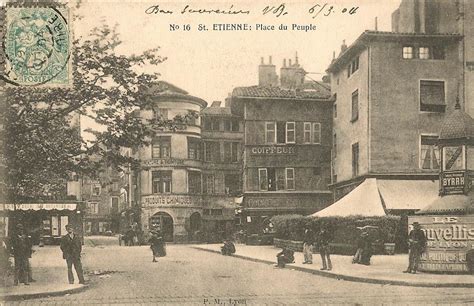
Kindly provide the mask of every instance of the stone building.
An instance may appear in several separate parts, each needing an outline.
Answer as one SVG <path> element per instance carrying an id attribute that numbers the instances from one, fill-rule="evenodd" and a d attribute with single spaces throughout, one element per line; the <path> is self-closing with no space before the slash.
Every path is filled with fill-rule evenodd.
<path id="1" fill-rule="evenodd" d="M 328 187 L 330 183 L 330 157 L 332 138 L 332 115 L 333 105 L 328 84 L 314 81 L 305 81 L 305 70 L 299 65 L 297 56 L 294 63 L 285 60 L 281 69 L 279 80 L 270 56 L 269 64 L 262 62 L 259 68 L 259 86 L 238 87 L 233 90 L 231 107 L 234 113 L 243 117 L 244 127 L 243 176 L 243 198 L 242 221 L 248 233 L 261 233 L 268 231 L 269 221 L 272 216 L 279 214 L 310 214 L 325 207 L 331 199 L 331 193 Z"/>
<path id="2" fill-rule="evenodd" d="M 440 154 L 437 146 L 438 132 L 447 115 L 454 110 L 456 96 L 465 96 L 466 110 L 471 108 L 469 101 L 471 94 L 469 59 L 473 48 L 467 48 L 472 42 L 472 26 L 468 29 L 467 25 L 472 23 L 467 16 L 473 13 L 471 1 L 443 1 L 403 0 L 399 8 L 392 15 L 392 32 L 364 31 L 349 48 L 344 43 L 338 57 L 333 60 L 327 70 L 331 77 L 331 91 L 336 100 L 334 106 L 333 157 L 333 188 L 336 201 L 344 196 L 367 178 L 376 178 L 376 183 L 385 211 L 394 213 L 413 212 L 421 208 L 438 195 L 437 181 L 440 164 Z"/>

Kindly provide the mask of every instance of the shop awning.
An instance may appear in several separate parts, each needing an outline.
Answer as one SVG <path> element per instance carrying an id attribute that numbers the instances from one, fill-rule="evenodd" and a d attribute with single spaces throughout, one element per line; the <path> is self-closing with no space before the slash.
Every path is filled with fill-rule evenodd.
<path id="1" fill-rule="evenodd" d="M 333 204 L 326 208 L 313 214 L 312 216 L 317 217 L 342 216 L 360 215 L 365 216 L 382 216 L 386 215 L 377 186 L 376 178 L 367 179 L 348 194 Z"/>
<path id="2" fill-rule="evenodd" d="M 439 188 L 438 181 L 422 180 L 383 180 L 377 179 L 377 186 L 384 203 L 386 210 L 419 210 L 424 208 L 438 198 Z"/>
<path id="3" fill-rule="evenodd" d="M 447 214 L 451 213 L 456 214 L 474 214 L 474 195 L 470 194 L 468 195 L 449 195 L 441 197 L 437 197 L 434 201 L 419 211 L 417 214 Z"/>
<path id="4" fill-rule="evenodd" d="M 18 210 L 24 210 L 22 211 L 31 210 L 37 211 L 42 210 L 74 210 L 78 207 L 76 203 L 22 203 L 20 204 L 0 204 L 0 211 L 7 210 L 11 211 Z"/>

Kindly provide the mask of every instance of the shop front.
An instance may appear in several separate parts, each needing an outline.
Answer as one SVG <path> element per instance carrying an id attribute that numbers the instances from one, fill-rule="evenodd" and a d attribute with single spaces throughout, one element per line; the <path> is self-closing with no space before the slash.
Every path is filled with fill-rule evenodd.
<path id="1" fill-rule="evenodd" d="M 61 237 L 66 234 L 66 224 L 72 224 L 78 234 L 82 236 L 83 230 L 83 210 L 82 203 L 79 202 L 75 203 L 39 203 L 5 204 L 0 204 L 0 212 L 2 216 L 2 222 L 6 230 L 6 236 L 10 237 L 14 232 L 16 224 L 23 224 L 26 231 L 31 237 L 34 244 L 58 244 Z"/>

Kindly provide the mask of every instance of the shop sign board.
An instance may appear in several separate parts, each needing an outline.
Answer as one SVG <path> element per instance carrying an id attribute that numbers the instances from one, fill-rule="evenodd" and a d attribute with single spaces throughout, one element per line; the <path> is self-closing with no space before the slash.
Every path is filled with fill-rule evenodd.
<path id="1" fill-rule="evenodd" d="M 442 193 L 445 194 L 464 194 L 466 189 L 466 172 L 462 171 L 463 172 L 443 172 L 442 174 L 441 185 Z"/>
<path id="2" fill-rule="evenodd" d="M 295 155 L 296 153 L 296 147 L 294 146 L 254 146 L 250 148 L 250 151 L 251 155 Z"/>
<path id="3" fill-rule="evenodd" d="M 413 221 L 419 223 L 427 239 L 427 244 L 425 252 L 422 255 L 420 262 L 420 270 L 433 271 L 459 271 L 457 272 L 467 271 L 466 257 L 466 253 L 470 250 L 474 249 L 474 216 L 459 216 L 441 215 L 439 216 L 423 216 L 409 217 L 409 232 L 412 228 Z"/>
<path id="4" fill-rule="evenodd" d="M 171 206 L 200 206 L 200 198 L 183 195 L 152 195 L 150 196 L 146 196 L 142 197 L 142 207 L 151 207 L 158 206 L 156 207 Z"/>
<path id="5" fill-rule="evenodd" d="M 153 159 L 147 160 L 143 162 L 143 166 L 180 166 L 184 165 L 184 160 L 180 159 L 175 159 L 170 158 L 166 159 Z"/>

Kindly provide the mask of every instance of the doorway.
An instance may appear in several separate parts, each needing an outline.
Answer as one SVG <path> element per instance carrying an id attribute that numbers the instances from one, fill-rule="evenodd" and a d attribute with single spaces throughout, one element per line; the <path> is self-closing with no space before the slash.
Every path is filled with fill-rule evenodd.
<path id="1" fill-rule="evenodd" d="M 150 218 L 150 229 L 153 230 L 160 230 L 166 242 L 172 242 L 173 240 L 173 218 L 167 213 L 163 212 L 159 212 L 155 214 Z"/>

